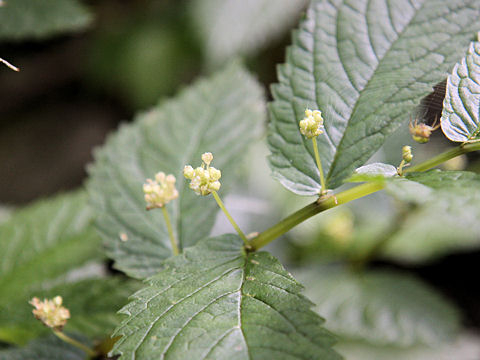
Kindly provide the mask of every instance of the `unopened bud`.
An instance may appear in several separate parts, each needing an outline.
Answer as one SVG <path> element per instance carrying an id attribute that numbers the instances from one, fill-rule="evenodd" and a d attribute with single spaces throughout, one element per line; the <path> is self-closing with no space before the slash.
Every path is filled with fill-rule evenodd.
<path id="1" fill-rule="evenodd" d="M 404 145 L 402 149 L 402 159 L 406 162 L 404 163 L 409 163 L 412 161 L 413 157 L 411 149 L 411 146 Z"/>
<path id="2" fill-rule="evenodd" d="M 189 187 L 193 190 L 199 195 L 203 195 L 204 196 L 209 195 L 213 191 L 218 191 L 222 184 L 218 181 L 221 177 L 221 171 L 213 167 L 210 167 L 210 163 L 211 163 L 213 159 L 213 155 L 208 152 L 202 155 L 203 165 L 194 169 L 192 166 L 188 165 L 184 167 L 184 175 L 186 178 L 191 180 Z"/>
<path id="3" fill-rule="evenodd" d="M 323 119 L 321 115 L 321 111 L 315 110 L 305 109 L 305 118 L 300 121 L 299 125 L 301 133 L 308 138 L 313 138 L 323 133 Z"/>

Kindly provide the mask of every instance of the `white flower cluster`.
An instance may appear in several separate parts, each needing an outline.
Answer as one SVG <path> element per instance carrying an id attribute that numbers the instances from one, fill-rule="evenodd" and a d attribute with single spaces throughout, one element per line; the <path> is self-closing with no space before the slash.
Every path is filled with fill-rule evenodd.
<path id="1" fill-rule="evenodd" d="M 61 330 L 65 325 L 67 321 L 70 317 L 70 313 L 68 309 L 62 306 L 61 307 L 63 300 L 61 296 L 57 296 L 52 299 L 53 300 L 45 299 L 42 301 L 35 297 L 29 303 L 36 308 L 32 311 L 35 317 L 48 327 L 58 330 Z"/>
<path id="2" fill-rule="evenodd" d="M 221 184 L 218 180 L 221 178 L 221 171 L 213 167 L 210 167 L 210 162 L 211 163 L 213 159 L 213 155 L 208 152 L 202 155 L 202 166 L 195 169 L 189 165 L 185 166 L 183 172 L 184 176 L 191 181 L 189 186 L 193 190 L 199 195 L 203 195 L 204 196 L 209 195 L 213 191 L 219 191 Z"/>
<path id="3" fill-rule="evenodd" d="M 308 138 L 313 138 L 323 133 L 323 124 L 324 120 L 323 120 L 321 111 L 315 110 L 305 109 L 305 119 L 301 120 L 299 124 L 301 133 Z"/>
<path id="4" fill-rule="evenodd" d="M 155 175 L 155 181 L 148 178 L 143 186 L 143 190 L 145 195 L 145 200 L 147 204 L 147 211 L 155 208 L 162 208 L 166 204 L 172 200 L 177 198 L 179 194 L 175 186 L 176 178 L 172 174 L 167 175 L 163 172 L 160 172 Z"/>

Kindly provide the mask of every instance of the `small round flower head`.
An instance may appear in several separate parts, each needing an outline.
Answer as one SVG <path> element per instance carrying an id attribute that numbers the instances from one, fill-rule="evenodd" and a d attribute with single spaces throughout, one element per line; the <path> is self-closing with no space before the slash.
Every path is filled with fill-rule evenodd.
<path id="1" fill-rule="evenodd" d="M 320 110 L 315 110 L 305 109 L 305 119 L 301 120 L 299 124 L 301 133 L 308 138 L 313 138 L 323 133 L 323 119 Z"/>
<path id="2" fill-rule="evenodd" d="M 436 125 L 436 119 L 432 126 L 422 123 L 418 123 L 416 119 L 415 122 L 410 122 L 409 126 L 409 130 L 412 136 L 413 140 L 414 140 L 419 143 L 425 143 L 429 141 L 432 132 L 436 130 L 440 127 L 440 124 Z"/>
<path id="3" fill-rule="evenodd" d="M 42 322 L 46 326 L 56 330 L 62 330 L 70 316 L 70 313 L 68 309 L 62 306 L 63 300 L 61 296 L 57 296 L 52 299 L 45 299 L 42 301 L 35 297 L 29 302 L 29 303 L 36 308 L 32 311 L 35 317 Z"/>
<path id="4" fill-rule="evenodd" d="M 222 184 L 218 181 L 221 177 L 221 171 L 215 168 L 210 166 L 210 164 L 213 160 L 213 155 L 209 152 L 202 154 L 202 160 L 203 162 L 201 166 L 194 169 L 189 165 L 185 166 L 183 171 L 185 178 L 191 180 L 189 187 L 199 195 L 203 195 L 204 196 L 208 195 L 213 191 L 218 191 Z"/>
<path id="5" fill-rule="evenodd" d="M 144 197 L 147 204 L 147 211 L 155 208 L 160 208 L 172 200 L 178 197 L 178 192 L 175 187 L 176 177 L 170 174 L 168 175 L 162 172 L 160 172 L 155 175 L 155 180 L 147 179 L 145 184 L 143 185 Z"/>
<path id="6" fill-rule="evenodd" d="M 406 145 L 402 147 L 402 159 L 406 162 L 404 163 L 409 163 L 412 161 L 413 157 L 411 149 L 411 147 Z"/>

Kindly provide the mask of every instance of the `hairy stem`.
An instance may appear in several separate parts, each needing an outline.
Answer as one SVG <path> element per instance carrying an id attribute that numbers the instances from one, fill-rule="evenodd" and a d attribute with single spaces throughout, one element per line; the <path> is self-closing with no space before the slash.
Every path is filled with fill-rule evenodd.
<path id="1" fill-rule="evenodd" d="M 479 141 L 474 143 L 469 143 L 453 148 L 442 153 L 419 164 L 412 166 L 404 171 L 405 173 L 410 172 L 419 172 L 428 170 L 438 165 L 455 157 L 474 151 L 480 150 L 480 145 Z"/>
<path id="2" fill-rule="evenodd" d="M 249 246 L 249 243 L 247 238 L 245 235 L 236 223 L 224 205 L 222 201 L 216 191 L 212 191 L 212 193 L 218 205 L 224 213 L 232 225 L 244 242 L 245 246 Z"/>
<path id="3" fill-rule="evenodd" d="M 178 255 L 179 253 L 179 249 L 173 231 L 172 225 L 167 211 L 165 206 L 162 206 L 162 209 L 163 215 L 165 219 L 170 240 L 172 249 L 174 255 Z"/>
<path id="4" fill-rule="evenodd" d="M 53 330 L 53 333 L 58 337 L 65 342 L 70 344 L 82 350 L 87 353 L 88 356 L 93 358 L 97 356 L 96 352 L 87 346 L 76 340 L 68 336 L 61 331 L 57 330 Z"/>
<path id="5" fill-rule="evenodd" d="M 318 169 L 319 169 L 320 180 L 321 186 L 321 194 L 325 194 L 327 190 L 325 186 L 325 182 L 323 170 L 318 150 L 317 141 L 315 137 L 313 137 L 312 140 L 315 157 Z"/>
<path id="6" fill-rule="evenodd" d="M 356 186 L 335 195 L 325 196 L 297 211 L 284 219 L 277 224 L 263 232 L 253 239 L 251 240 L 249 244 L 252 250 L 257 250 L 263 247 L 275 239 L 287 232 L 292 228 L 311 217 L 319 213 L 337 206 L 362 197 L 383 189 L 385 185 L 379 182 L 371 182 Z"/>

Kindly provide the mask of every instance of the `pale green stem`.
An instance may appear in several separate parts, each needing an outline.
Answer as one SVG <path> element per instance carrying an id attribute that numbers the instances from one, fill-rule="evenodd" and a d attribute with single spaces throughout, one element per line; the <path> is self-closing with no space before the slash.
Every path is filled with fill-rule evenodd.
<path id="1" fill-rule="evenodd" d="M 168 212 L 165 206 L 160 207 L 162 208 L 163 216 L 164 216 L 168 231 L 172 249 L 174 255 L 178 255 L 179 253 L 179 249 L 174 235 L 172 226 Z"/>
<path id="2" fill-rule="evenodd" d="M 325 186 L 325 182 L 323 170 L 319 154 L 318 150 L 317 141 L 315 137 L 313 137 L 312 140 L 315 157 L 318 169 L 319 169 L 320 180 L 322 191 L 321 189 L 321 194 L 325 194 L 327 191 L 326 187 Z"/>
<path id="3" fill-rule="evenodd" d="M 385 185 L 382 183 L 376 182 L 372 182 L 356 186 L 335 195 L 325 196 L 312 203 L 292 214 L 275 225 L 260 234 L 251 240 L 249 244 L 252 250 L 257 250 L 263 247 L 275 239 L 287 232 L 292 228 L 311 217 L 319 213 L 337 206 L 362 197 L 383 189 Z"/>
<path id="4" fill-rule="evenodd" d="M 397 172 L 399 176 L 403 176 L 403 168 L 405 165 L 405 160 L 402 159 L 401 163 L 400 164 L 397 169 Z"/>
<path id="5" fill-rule="evenodd" d="M 213 195 L 218 205 L 224 213 L 232 225 L 244 242 L 247 247 L 249 245 L 247 237 L 245 235 L 241 230 L 229 213 L 216 191 L 212 191 L 212 195 Z"/>
<path id="6" fill-rule="evenodd" d="M 53 330 L 53 333 L 58 337 L 65 342 L 70 344 L 82 350 L 87 353 L 88 356 L 93 358 L 97 356 L 97 353 L 93 350 L 87 346 L 76 340 L 68 336 L 61 331 L 57 330 Z"/>
<path id="7" fill-rule="evenodd" d="M 405 170 L 405 172 L 419 172 L 428 170 L 432 168 L 441 164 L 442 163 L 460 155 L 468 153 L 474 151 L 480 150 L 480 143 L 476 142 L 474 143 L 469 143 L 453 148 L 442 153 L 430 159 L 419 164 L 413 166 Z"/>

